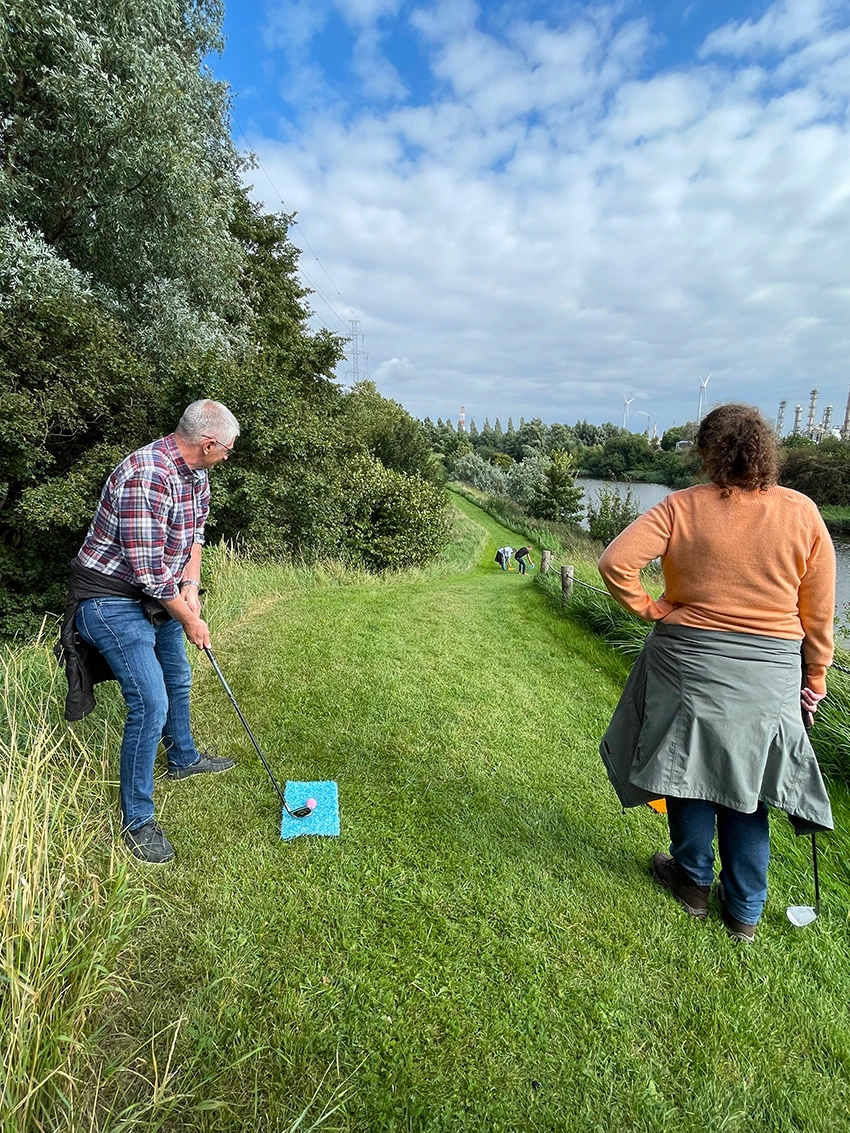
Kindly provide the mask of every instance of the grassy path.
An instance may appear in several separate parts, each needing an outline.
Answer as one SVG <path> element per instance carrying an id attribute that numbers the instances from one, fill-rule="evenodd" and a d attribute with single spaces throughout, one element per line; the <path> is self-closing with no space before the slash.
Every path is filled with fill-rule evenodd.
<path id="1" fill-rule="evenodd" d="M 665 844 L 665 823 L 648 811 L 620 813 L 595 751 L 624 679 L 624 662 L 552 611 L 529 577 L 498 571 L 492 555 L 509 534 L 464 499 L 457 501 L 479 539 L 475 567 L 355 585 L 302 586 L 257 567 L 244 568 L 243 613 L 215 636 L 219 660 L 264 749 L 285 778 L 333 778 L 339 781 L 343 832 L 339 839 L 278 841 L 278 802 L 211 672 L 199 666 L 196 713 L 199 738 L 237 752 L 238 767 L 226 777 L 158 786 L 162 821 L 178 848 L 179 860 L 151 881 L 162 897 L 136 942 L 136 975 L 146 988 L 129 1010 L 164 1026 L 182 1014 L 177 1061 L 202 1056 L 206 1107 L 180 1109 L 173 1129 L 287 1131 L 316 1092 L 302 1129 L 341 1100 L 325 1128 L 362 1131 L 689 1130 L 833 1130 L 845 1127 L 850 1113 L 850 1027 L 847 1016 L 850 952 L 844 909 L 834 907 L 810 929 L 795 932 L 784 919 L 785 902 L 809 900 L 806 854 L 777 815 L 772 895 L 756 948 L 733 947 L 714 918 L 702 925 L 689 920 L 647 877 L 648 855 Z M 825 876 L 837 870 L 836 852 L 825 851 Z"/>

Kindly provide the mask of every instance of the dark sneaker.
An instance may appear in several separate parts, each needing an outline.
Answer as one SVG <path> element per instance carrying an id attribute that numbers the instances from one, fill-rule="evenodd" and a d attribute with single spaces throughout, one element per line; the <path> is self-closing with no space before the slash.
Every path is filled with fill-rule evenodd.
<path id="1" fill-rule="evenodd" d="M 197 774 L 208 773 L 219 773 L 233 768 L 235 764 L 234 759 L 215 757 L 202 753 L 196 763 L 183 767 L 168 766 L 168 777 L 173 780 L 186 778 Z"/>
<path id="2" fill-rule="evenodd" d="M 726 927 L 728 935 L 734 940 L 741 943 L 753 944 L 756 933 L 756 925 L 738 921 L 731 913 L 726 906 L 722 884 L 717 887 L 717 899 L 721 917 Z"/>
<path id="3" fill-rule="evenodd" d="M 682 871 L 670 854 L 660 852 L 653 855 L 651 862 L 651 873 L 655 880 L 670 891 L 691 917 L 702 919 L 707 917 L 710 886 L 699 886 Z"/>
<path id="4" fill-rule="evenodd" d="M 175 855 L 174 849 L 159 825 L 156 821 L 151 821 L 136 830 L 124 832 L 123 837 L 126 844 L 136 858 L 149 864 L 162 864 L 173 859 Z"/>

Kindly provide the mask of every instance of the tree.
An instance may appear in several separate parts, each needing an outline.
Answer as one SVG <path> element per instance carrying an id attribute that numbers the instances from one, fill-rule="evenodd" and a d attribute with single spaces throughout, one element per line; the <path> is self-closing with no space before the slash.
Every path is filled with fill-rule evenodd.
<path id="1" fill-rule="evenodd" d="M 525 460 L 511 464 L 507 469 L 505 475 L 505 490 L 508 496 L 524 510 L 530 512 L 532 503 L 545 480 L 545 461 L 539 457 L 530 457 Z"/>
<path id="2" fill-rule="evenodd" d="M 690 422 L 683 425 L 672 427 L 664 431 L 661 440 L 661 448 L 665 451 L 675 451 L 677 443 L 683 440 L 693 441 L 696 434 L 697 427 L 694 423 Z"/>
<path id="3" fill-rule="evenodd" d="M 576 469 L 572 456 L 567 453 L 553 452 L 548 462 L 543 468 L 543 478 L 535 486 L 534 494 L 531 504 L 531 514 L 536 517 L 569 524 L 579 524 L 583 513 L 583 491 L 575 485 Z"/>
<path id="4" fill-rule="evenodd" d="M 827 438 L 818 445 L 810 444 L 783 448 L 780 480 L 782 484 L 804 493 L 820 506 L 850 506 L 850 445 L 835 438 Z"/>
<path id="5" fill-rule="evenodd" d="M 540 454 L 545 451 L 548 431 L 546 426 L 540 418 L 534 418 L 528 422 L 523 419 L 516 436 L 516 444 L 521 458 L 536 454 Z"/>
<path id="6" fill-rule="evenodd" d="M 399 403 L 382 397 L 372 381 L 362 381 L 354 386 L 345 398 L 345 408 L 348 421 L 354 433 L 365 445 L 368 451 L 379 459 L 386 468 L 422 478 L 431 478 L 433 471 L 430 448 L 423 428 Z"/>
<path id="7" fill-rule="evenodd" d="M 132 5 L 104 0 L 63 0 L 61 7 L 21 0 L 4 16 L 3 66 L 0 73 L 4 158 L 0 172 L 0 203 L 9 221 L 0 234 L 0 242 L 14 241 L 16 233 L 28 233 L 36 259 L 52 252 L 84 275 L 94 290 L 133 333 L 135 347 L 162 371 L 177 354 L 194 349 L 230 352 L 244 346 L 247 310 L 240 285 L 241 251 L 230 226 L 239 192 L 239 159 L 228 135 L 228 90 L 202 65 L 206 56 L 220 46 L 220 7 L 214 0 L 138 0 Z"/>
<path id="8" fill-rule="evenodd" d="M 297 279 L 297 249 L 287 240 L 291 216 L 264 216 L 239 184 L 239 162 L 228 131 L 226 86 L 214 81 L 203 60 L 220 42 L 221 9 L 216 0 L 140 0 L 134 5 L 108 0 L 67 0 L 59 7 L 21 0 L 0 21 L 0 128 L 3 134 L 0 201 L 6 208 L 0 230 L 0 438 L 5 446 L 0 491 L 0 608 L 5 633 L 30 628 L 43 609 L 62 609 L 68 560 L 79 546 L 107 473 L 127 452 L 171 430 L 188 402 L 207 395 L 226 402 L 243 425 L 236 459 L 218 473 L 207 537 L 227 536 L 269 553 L 360 555 L 369 566 L 392 566 L 430 553 L 444 530 L 439 493 L 422 481 L 432 462 L 420 430 L 401 407 L 364 388 L 346 397 L 332 378 L 344 344 L 328 331 L 310 332 L 307 292 Z M 365 551 L 365 528 L 352 540 L 353 481 L 358 485 L 357 522 L 371 513 L 383 550 Z M 406 515 L 392 521 L 393 500 Z"/>

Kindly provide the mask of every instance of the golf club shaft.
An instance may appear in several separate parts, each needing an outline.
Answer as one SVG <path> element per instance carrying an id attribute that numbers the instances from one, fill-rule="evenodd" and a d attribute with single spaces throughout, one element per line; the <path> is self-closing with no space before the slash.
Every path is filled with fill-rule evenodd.
<path id="1" fill-rule="evenodd" d="M 209 658 L 224 689 L 245 729 L 276 791 L 279 796 L 285 810 L 289 813 L 284 794 L 280 787 L 253 734 L 250 727 L 237 702 L 224 676 L 210 647 L 205 646 L 204 650 Z"/>
<path id="2" fill-rule="evenodd" d="M 819 913 L 820 899 L 818 861 L 816 835 L 813 831 L 811 835 L 814 883 L 815 895 L 815 903 L 814 908 L 816 913 Z M 809 736 L 813 722 L 813 718 L 803 709 L 803 720 L 805 731 Z M 802 662 L 802 686 L 805 687 L 807 682 L 807 671 L 804 659 Z"/>

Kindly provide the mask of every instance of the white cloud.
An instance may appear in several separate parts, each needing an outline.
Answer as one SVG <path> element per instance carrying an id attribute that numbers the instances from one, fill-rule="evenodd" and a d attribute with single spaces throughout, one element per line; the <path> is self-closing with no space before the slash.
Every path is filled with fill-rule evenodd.
<path id="1" fill-rule="evenodd" d="M 836 403 L 845 399 L 850 251 L 850 150 L 844 113 L 850 77 L 850 43 L 834 22 L 835 5 L 799 1 L 774 4 L 757 23 L 730 24 L 707 40 L 703 63 L 641 78 L 651 31 L 644 23 L 582 18 L 558 28 L 514 19 L 498 37 L 479 28 L 471 2 L 420 9 L 414 17 L 443 93 L 430 107 L 397 106 L 344 118 L 329 104 L 286 142 L 257 138 L 252 143 L 346 301 L 355 308 L 370 354 L 384 359 L 372 376 L 417 415 L 446 416 L 465 403 L 468 416 L 621 419 L 624 388 L 663 425 L 696 412 L 698 376 L 712 370 L 712 395 L 760 402 L 771 413 L 781 397 L 800 402 L 815 383 Z M 363 43 L 381 97 L 400 97 L 395 72 L 380 72 L 380 41 L 375 31 Z M 752 52 L 781 50 L 784 54 L 752 64 Z M 375 22 L 380 3 L 357 7 Z M 314 308 L 333 325 L 333 318 L 317 299 Z"/>
<path id="2" fill-rule="evenodd" d="M 405 98 L 408 92 L 395 67 L 380 52 L 380 38 L 375 26 L 362 30 L 358 37 L 354 52 L 354 69 L 361 81 L 363 93 L 366 97 L 384 100 Z"/>
<path id="3" fill-rule="evenodd" d="M 787 52 L 819 38 L 846 7 L 844 0 L 781 0 L 770 6 L 759 21 L 746 20 L 740 23 L 732 21 L 706 38 L 703 53 L 717 52 L 740 56 L 766 51 Z"/>
<path id="4" fill-rule="evenodd" d="M 384 361 L 376 368 L 371 377 L 374 382 L 384 388 L 407 384 L 418 380 L 420 375 L 415 366 L 406 358 L 400 359 L 395 357 Z"/>

